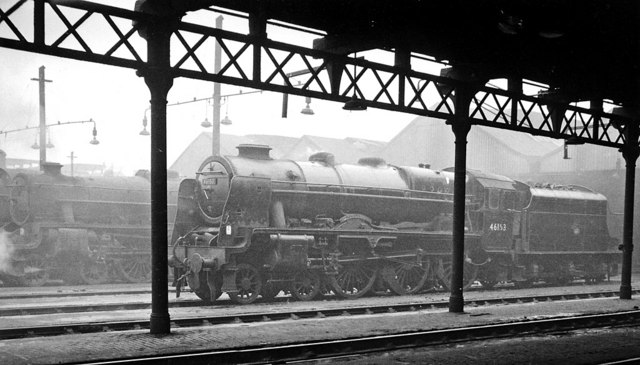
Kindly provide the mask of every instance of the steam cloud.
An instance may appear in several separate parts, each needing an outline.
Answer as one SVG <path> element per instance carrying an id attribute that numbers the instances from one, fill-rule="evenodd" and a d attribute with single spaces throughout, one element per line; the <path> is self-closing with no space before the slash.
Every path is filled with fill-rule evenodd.
<path id="1" fill-rule="evenodd" d="M 13 244 L 7 232 L 0 232 L 0 272 L 12 272 L 11 258 L 15 249 Z"/>

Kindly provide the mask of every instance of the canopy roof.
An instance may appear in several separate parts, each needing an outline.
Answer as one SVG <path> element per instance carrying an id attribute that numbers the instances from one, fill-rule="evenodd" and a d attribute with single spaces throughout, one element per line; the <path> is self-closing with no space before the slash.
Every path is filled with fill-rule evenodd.
<path id="1" fill-rule="evenodd" d="M 320 30 L 328 34 L 315 41 L 313 47 L 345 54 L 370 49 L 399 49 L 431 56 L 439 60 L 445 60 L 452 65 L 467 68 L 483 77 L 496 78 L 521 78 L 546 84 L 559 90 L 571 100 L 589 100 L 601 98 L 629 106 L 637 103 L 640 77 L 638 67 L 640 10 L 639 2 L 630 0 L 584 0 L 579 2 L 564 0 L 498 0 L 476 1 L 450 0 L 410 0 L 398 1 L 366 0 L 260 0 L 200 0 L 209 4 L 249 13 L 261 12 L 267 19 L 281 21 Z"/>

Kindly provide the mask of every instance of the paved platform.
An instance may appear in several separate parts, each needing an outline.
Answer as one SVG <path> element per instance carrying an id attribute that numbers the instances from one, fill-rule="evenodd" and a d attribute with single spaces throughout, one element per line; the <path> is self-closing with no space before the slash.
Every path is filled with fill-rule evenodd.
<path id="1" fill-rule="evenodd" d="M 320 340 L 346 338 L 367 335 L 378 335 L 420 330 L 453 328 L 474 325 L 479 325 L 575 315 L 625 311 L 640 308 L 640 299 L 622 300 L 615 298 L 597 299 L 471 307 L 467 306 L 464 313 L 454 314 L 445 310 L 377 315 L 347 316 L 328 318 L 321 320 L 306 319 L 190 328 L 172 328 L 171 334 L 159 336 L 149 334 L 148 330 L 83 334 L 72 334 L 60 336 L 5 340 L 0 342 L 0 364 L 40 364 L 93 362 L 112 359 L 123 359 L 146 355 L 175 354 L 187 352 L 238 348 L 276 344 L 296 343 L 302 340 Z M 202 308 L 203 314 L 215 315 L 215 308 Z"/>

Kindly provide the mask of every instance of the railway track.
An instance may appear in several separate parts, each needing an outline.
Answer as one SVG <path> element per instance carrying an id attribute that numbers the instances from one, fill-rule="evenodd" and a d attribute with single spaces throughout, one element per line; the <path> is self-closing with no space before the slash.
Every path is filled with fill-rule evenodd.
<path id="1" fill-rule="evenodd" d="M 227 363 L 284 363 L 308 360 L 328 359 L 424 347 L 489 339 L 518 337 L 527 335 L 575 331 L 575 330 L 607 327 L 640 326 L 640 309 L 622 312 L 591 315 L 582 315 L 548 319 L 534 320 L 447 329 L 432 330 L 324 341 L 292 343 L 282 345 L 253 347 L 215 351 L 184 353 L 174 355 L 150 356 L 97 362 L 96 364 L 119 364 L 135 362 L 139 363 L 172 364 L 186 362 L 190 364 Z"/>
<path id="2" fill-rule="evenodd" d="M 119 287 L 117 288 L 93 289 L 59 289 L 54 291 L 8 292 L 0 292 L 0 317 L 13 316 L 74 313 L 125 310 L 140 310 L 150 308 L 150 303 L 147 299 L 120 301 L 116 303 L 60 304 L 54 306 L 34 305 L 22 302 L 15 302 L 22 299 L 31 300 L 69 299 L 95 297 L 108 297 L 146 295 L 151 295 L 151 289 L 144 287 L 125 288 Z M 543 298 L 551 298 L 564 295 L 578 299 L 592 298 L 600 296 L 615 296 L 618 291 L 600 291 L 602 292 L 562 294 L 553 295 L 545 294 L 530 296 L 519 296 L 514 299 L 527 302 L 529 297 L 539 301 Z M 204 306 L 200 299 L 190 299 L 184 298 L 178 301 L 172 301 L 169 305 L 173 308 Z M 279 303 L 287 302 L 291 299 L 287 296 L 278 296 L 268 302 Z M 496 289 L 473 288 L 466 291 L 476 293 L 480 292 L 489 293 Z M 468 304 L 477 305 L 485 299 L 466 300 Z M 220 300 L 215 304 L 222 305 L 236 305 L 224 300 Z M 512 301 L 510 297 L 503 297 L 503 301 Z M 169 290 L 170 294 L 176 291 L 172 286 Z M 2 305 L 4 300 L 14 304 Z M 499 287 L 508 291 L 511 287 Z M 327 295 L 323 298 L 335 298 L 331 295 Z M 489 298 L 489 304 L 493 304 L 493 300 Z M 385 294 L 378 297 L 390 297 Z M 437 293 L 440 291 L 432 291 L 428 293 Z M 543 288 L 546 286 L 539 286 L 536 288 Z M 264 303 L 263 300 L 256 303 Z M 608 289 L 604 287 L 599 290 Z"/>
<path id="3" fill-rule="evenodd" d="M 142 310 L 151 308 L 151 303 L 147 301 L 142 302 L 86 304 L 74 304 L 51 306 L 29 306 L 22 304 L 0 308 L 0 317 L 37 315 L 94 312 L 134 310 Z M 465 305 L 477 306 L 486 305 L 548 301 L 573 300 L 615 297 L 619 295 L 619 291 L 600 291 L 596 292 L 533 295 L 508 297 L 473 299 L 465 301 Z M 413 303 L 407 304 L 389 305 L 388 307 L 397 307 L 401 311 L 407 311 L 404 308 L 416 307 L 416 310 L 431 309 L 439 309 L 448 307 L 448 302 L 438 301 L 433 301 L 417 304 Z M 188 299 L 169 303 L 169 308 L 179 308 L 200 307 L 203 305 L 201 300 L 197 299 L 189 300 Z M 286 302 L 289 298 L 282 298 L 273 299 L 272 302 Z M 640 294 L 640 290 L 633 290 L 633 294 Z M 376 308 L 370 306 L 356 308 Z M 140 294 L 147 294 L 146 291 Z"/>
<path id="4" fill-rule="evenodd" d="M 151 308 L 151 302 L 132 302 L 130 303 L 107 303 L 74 305 L 76 304 L 51 306 L 28 306 L 22 305 L 11 307 L 0 308 L 0 317 L 40 315 L 49 314 L 68 314 L 75 313 L 100 312 L 134 310 L 142 310 Z M 195 307 L 202 306 L 202 301 L 196 299 L 170 303 L 170 308 Z"/>
<path id="5" fill-rule="evenodd" d="M 244 323 L 318 318 L 319 319 L 331 317 L 365 315 L 447 309 L 448 304 L 445 300 L 420 303 L 375 305 L 371 306 L 353 306 L 334 308 L 291 310 L 275 312 L 269 310 L 261 312 L 215 316 L 200 316 L 172 319 L 172 327 L 194 327 Z M 128 320 L 124 321 L 91 322 L 86 323 L 6 328 L 0 329 L 0 339 L 7 339 L 37 336 L 50 336 L 77 333 L 91 333 L 107 331 L 119 331 L 143 329 L 149 329 L 149 320 Z M 507 297 L 470 300 L 465 301 L 466 306 L 477 306 L 577 300 L 615 297 L 620 293 L 616 291 L 603 292 Z M 41 314 L 46 310 L 51 310 L 51 313 L 58 313 L 62 310 L 71 310 L 67 313 L 96 310 L 130 310 L 151 308 L 149 303 L 131 303 L 128 308 L 125 304 L 105 305 L 101 308 L 97 305 L 53 308 L 33 308 L 32 315 Z M 23 315 L 29 312 L 29 308 L 5 308 L 0 311 L 0 316 Z M 199 301 L 180 303 L 180 305 L 200 306 Z M 634 295 L 640 294 L 640 290 L 633 290 Z"/>
<path id="6" fill-rule="evenodd" d="M 145 285 L 145 288 L 131 288 L 133 289 L 119 287 L 110 289 L 69 289 L 66 287 L 52 291 L 38 291 L 38 288 L 32 288 L 31 291 L 22 291 L 18 292 L 12 291 L 0 292 L 0 300 L 7 299 L 29 299 L 52 298 L 84 297 L 91 296 L 109 296 L 127 294 L 125 295 L 151 294 L 151 290 L 149 285 Z M 175 288 L 169 287 L 169 293 L 175 293 Z"/>

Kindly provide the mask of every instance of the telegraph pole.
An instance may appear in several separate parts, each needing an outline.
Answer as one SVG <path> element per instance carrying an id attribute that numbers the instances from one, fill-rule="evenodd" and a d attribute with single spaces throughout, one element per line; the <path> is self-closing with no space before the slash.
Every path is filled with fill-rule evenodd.
<path id="1" fill-rule="evenodd" d="M 212 155 L 220 155 L 220 120 L 221 98 L 221 87 L 220 83 L 214 82 L 213 101 L 213 116 L 212 147 Z M 221 47 L 218 41 L 216 39 L 214 50 L 214 73 L 218 74 L 221 68 Z M 221 15 L 216 18 L 215 26 L 218 30 L 222 28 L 223 17 Z"/>
<path id="2" fill-rule="evenodd" d="M 71 173 L 70 174 L 72 178 L 74 175 L 74 159 L 78 157 L 76 156 L 74 156 L 74 152 L 72 151 L 71 150 L 70 156 L 66 156 L 70 158 L 70 168 Z"/>
<path id="3" fill-rule="evenodd" d="M 46 163 L 46 119 L 45 96 L 45 82 L 52 82 L 52 80 L 45 79 L 45 66 L 41 66 L 39 69 L 39 78 L 32 78 L 31 80 L 39 82 L 39 141 L 40 163 L 40 168 L 42 171 L 45 161 Z"/>

